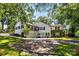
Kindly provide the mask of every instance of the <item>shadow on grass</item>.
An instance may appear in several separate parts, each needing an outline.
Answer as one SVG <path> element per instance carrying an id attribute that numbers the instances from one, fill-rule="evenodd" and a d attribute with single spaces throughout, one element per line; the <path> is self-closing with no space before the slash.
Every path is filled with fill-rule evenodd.
<path id="1" fill-rule="evenodd" d="M 78 56 L 76 53 L 75 49 L 77 45 L 73 44 L 62 44 L 64 45 L 60 45 L 55 52 L 57 54 L 55 55 L 62 56 Z"/>
<path id="2" fill-rule="evenodd" d="M 6 44 L 0 44 L 0 56 L 8 56 L 6 55 L 13 56 L 18 56 L 19 54 L 18 53 L 20 52 L 15 49 L 16 48 L 10 47 Z"/>
<path id="3" fill-rule="evenodd" d="M 0 56 L 5 56 L 9 55 L 10 56 L 18 56 L 19 55 L 19 51 L 17 51 L 14 47 L 10 46 L 13 44 L 20 43 L 20 39 L 9 37 L 4 37 L 0 36 Z"/>
<path id="4" fill-rule="evenodd" d="M 21 51 L 17 50 L 16 48 L 11 45 L 15 44 L 20 44 L 21 43 L 21 39 L 16 38 L 12 37 L 6 37 L 0 36 L 0 56 L 29 56 L 31 54 Z"/>

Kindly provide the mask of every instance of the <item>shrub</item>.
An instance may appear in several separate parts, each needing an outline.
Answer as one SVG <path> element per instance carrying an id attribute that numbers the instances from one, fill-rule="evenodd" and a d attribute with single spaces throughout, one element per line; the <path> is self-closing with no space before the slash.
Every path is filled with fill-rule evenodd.
<path id="1" fill-rule="evenodd" d="M 75 35 L 79 37 L 79 29 L 75 34 Z"/>

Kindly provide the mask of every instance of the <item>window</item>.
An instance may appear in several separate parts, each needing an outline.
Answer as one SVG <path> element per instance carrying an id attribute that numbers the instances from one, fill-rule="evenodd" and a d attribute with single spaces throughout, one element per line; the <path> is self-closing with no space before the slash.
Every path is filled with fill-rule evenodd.
<path id="1" fill-rule="evenodd" d="M 18 26 L 18 29 L 20 29 L 20 26 Z"/>
<path id="2" fill-rule="evenodd" d="M 50 29 L 55 30 L 55 27 L 54 26 Z"/>
<path id="3" fill-rule="evenodd" d="M 60 27 L 58 27 L 58 30 L 60 30 Z"/>
<path id="4" fill-rule="evenodd" d="M 39 29 L 39 27 L 35 26 L 34 29 L 34 31 L 38 31 Z"/>
<path id="5" fill-rule="evenodd" d="M 45 30 L 45 27 L 40 27 L 39 26 L 40 30 Z"/>
<path id="6" fill-rule="evenodd" d="M 55 30 L 59 30 L 61 28 L 59 27 L 55 27 Z"/>
<path id="7" fill-rule="evenodd" d="M 16 30 L 21 29 L 21 27 L 19 26 L 15 28 Z"/>
<path id="8" fill-rule="evenodd" d="M 45 30 L 45 27 L 40 27 L 34 26 L 34 30 L 36 31 L 41 30 Z"/>
<path id="9" fill-rule="evenodd" d="M 45 30 L 45 27 L 43 27 L 43 30 Z"/>
<path id="10" fill-rule="evenodd" d="M 17 26 L 15 29 L 17 30 Z"/>
<path id="11" fill-rule="evenodd" d="M 40 35 L 40 33 L 37 34 Z"/>

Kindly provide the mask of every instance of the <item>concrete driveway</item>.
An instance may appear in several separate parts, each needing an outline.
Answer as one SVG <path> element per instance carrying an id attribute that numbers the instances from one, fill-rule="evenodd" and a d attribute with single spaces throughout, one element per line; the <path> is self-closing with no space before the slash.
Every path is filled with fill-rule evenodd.
<path id="1" fill-rule="evenodd" d="M 0 36 L 10 36 L 10 34 L 6 33 L 0 33 Z"/>

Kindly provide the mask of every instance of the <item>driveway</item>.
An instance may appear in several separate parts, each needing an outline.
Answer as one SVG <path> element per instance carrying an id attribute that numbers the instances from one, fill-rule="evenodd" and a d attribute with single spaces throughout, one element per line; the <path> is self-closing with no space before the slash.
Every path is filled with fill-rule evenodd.
<path id="1" fill-rule="evenodd" d="M 6 33 L 0 33 L 0 36 L 10 36 L 10 34 Z"/>

